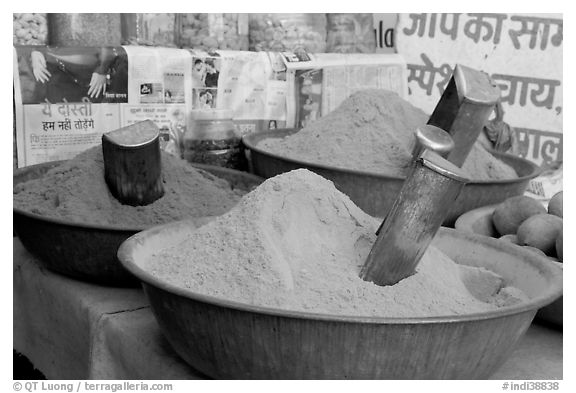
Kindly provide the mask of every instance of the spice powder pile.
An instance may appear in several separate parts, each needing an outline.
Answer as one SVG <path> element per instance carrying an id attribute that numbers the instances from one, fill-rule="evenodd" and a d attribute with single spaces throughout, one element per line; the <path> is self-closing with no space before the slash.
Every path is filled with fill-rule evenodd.
<path id="1" fill-rule="evenodd" d="M 48 217 L 57 218 L 79 223 L 107 225 L 134 228 L 142 228 L 188 218 L 220 215 L 232 208 L 246 191 L 231 188 L 230 183 L 207 172 L 193 167 L 185 161 L 162 152 L 162 168 L 165 194 L 160 198 L 147 206 L 131 206 L 122 204 L 109 192 L 104 176 L 104 164 L 101 146 L 97 146 L 86 151 L 50 170 L 42 177 L 18 184 L 13 188 L 13 197 L 14 207 L 33 213 Z"/>
<path id="2" fill-rule="evenodd" d="M 339 107 L 296 133 L 283 138 L 269 138 L 261 141 L 257 147 L 281 156 L 308 162 L 392 176 L 406 177 L 411 163 L 411 155 L 415 142 L 415 130 L 427 123 L 428 117 L 424 112 L 403 99 L 393 92 L 381 89 L 368 89 L 353 94 L 341 103 Z M 476 142 L 462 167 L 464 173 L 473 180 L 487 180 L 510 179 L 518 177 L 514 169 L 497 159 Z"/>
<path id="3" fill-rule="evenodd" d="M 331 182 L 305 169 L 299 169 L 267 180 L 241 200 L 232 210 L 191 232 L 185 241 L 155 252 L 144 263 L 145 268 L 163 281 L 197 293 L 242 303 L 279 309 L 338 315 L 396 317 L 417 317 L 453 315 L 487 311 L 526 300 L 526 296 L 520 290 L 507 286 L 503 278 L 485 269 L 457 264 L 436 248 L 429 247 L 417 268 L 417 273 L 391 286 L 381 286 L 361 280 L 359 272 L 376 238 L 375 234 L 379 221 L 361 211 L 348 197 L 337 190 Z"/>

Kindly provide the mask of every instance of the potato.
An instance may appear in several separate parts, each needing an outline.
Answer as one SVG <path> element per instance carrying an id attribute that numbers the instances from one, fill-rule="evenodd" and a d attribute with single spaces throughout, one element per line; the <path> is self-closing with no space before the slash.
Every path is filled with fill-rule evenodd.
<path id="1" fill-rule="evenodd" d="M 557 193 L 550 199 L 548 207 L 548 213 L 562 218 L 563 216 L 563 191 L 561 191 Z"/>
<path id="2" fill-rule="evenodd" d="M 563 229 L 561 229 L 558 234 L 555 245 L 557 257 L 560 260 L 558 261 L 563 261 Z"/>
<path id="3" fill-rule="evenodd" d="M 541 250 L 535 247 L 529 246 L 522 246 L 523 248 L 531 251 L 542 256 L 546 256 L 546 254 Z"/>
<path id="4" fill-rule="evenodd" d="M 514 244 L 519 244 L 517 236 L 514 234 L 508 234 L 500 237 L 499 240 L 510 242 Z"/>
<path id="5" fill-rule="evenodd" d="M 537 214 L 528 218 L 519 226 L 517 234 L 518 240 L 520 245 L 523 245 L 535 247 L 543 251 L 547 255 L 555 255 L 556 240 L 559 233 L 562 229 L 563 220 L 555 215 L 547 214 Z"/>
<path id="6" fill-rule="evenodd" d="M 542 204 L 535 199 L 525 196 L 516 196 L 507 199 L 496 207 L 493 213 L 492 218 L 495 227 L 500 235 L 512 234 L 516 234 L 519 227 L 525 220 L 534 215 L 539 214 L 546 214 L 546 210 Z"/>

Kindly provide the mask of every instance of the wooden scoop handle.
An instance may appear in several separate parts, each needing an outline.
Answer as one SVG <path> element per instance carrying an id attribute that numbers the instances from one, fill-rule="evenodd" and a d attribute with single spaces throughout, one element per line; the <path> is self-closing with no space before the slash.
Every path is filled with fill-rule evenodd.
<path id="1" fill-rule="evenodd" d="M 377 238 L 360 272 L 360 276 L 363 280 L 373 282 L 378 285 L 394 285 L 399 281 L 414 274 L 418 263 L 452 207 L 456 199 L 467 181 L 459 169 L 436 153 L 426 149 L 414 163 L 411 171 L 385 220 L 382 225 Z"/>
<path id="2" fill-rule="evenodd" d="M 452 76 L 438 103 L 429 119 L 428 124 L 435 126 L 447 131 L 453 139 L 454 147 L 447 156 L 447 160 L 460 168 L 466 159 L 484 126 L 488 120 L 500 98 L 500 90 L 492 81 L 486 73 L 458 64 L 455 68 Z"/>
<path id="3" fill-rule="evenodd" d="M 161 163 L 161 153 L 159 139 L 159 131 L 156 125 L 149 119 L 102 135 L 102 144 L 105 174 L 105 180 L 112 195 L 123 204 L 135 206 L 142 205 L 147 205 L 162 197 L 164 193 Z"/>

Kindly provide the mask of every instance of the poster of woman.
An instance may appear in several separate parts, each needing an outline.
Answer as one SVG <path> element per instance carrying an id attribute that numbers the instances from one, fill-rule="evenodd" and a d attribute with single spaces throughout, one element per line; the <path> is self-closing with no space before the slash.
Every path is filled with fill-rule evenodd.
<path id="1" fill-rule="evenodd" d="M 72 103 L 79 102 L 104 103 L 128 103 L 128 94 L 127 57 L 123 47 L 56 47 L 20 46 L 16 48 L 23 104 L 57 103 L 66 102 Z"/>

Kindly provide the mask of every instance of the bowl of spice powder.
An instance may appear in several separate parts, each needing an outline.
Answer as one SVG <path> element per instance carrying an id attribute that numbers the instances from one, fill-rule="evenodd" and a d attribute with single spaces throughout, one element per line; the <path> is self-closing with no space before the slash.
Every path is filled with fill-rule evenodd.
<path id="1" fill-rule="evenodd" d="M 200 226 L 196 222 L 180 221 L 140 232 L 123 243 L 118 252 L 121 263 L 143 282 L 143 287 L 162 332 L 177 353 L 195 369 L 210 377 L 228 379 L 485 379 L 504 363 L 530 324 L 537 310 L 560 296 L 562 291 L 562 271 L 531 252 L 507 243 L 446 228 L 440 230 L 422 257 L 414 274 L 393 285 L 381 286 L 360 279 L 360 270 L 376 239 L 376 231 L 381 221 L 365 213 L 329 181 L 308 170 L 298 169 L 266 180 L 228 212 Z"/>
<path id="2" fill-rule="evenodd" d="M 250 134 L 243 137 L 243 142 L 249 153 L 252 173 L 267 178 L 298 168 L 305 168 L 333 181 L 338 189 L 346 194 L 360 207 L 369 214 L 379 217 L 385 217 L 400 190 L 411 164 L 416 129 L 426 124 L 428 117 L 424 112 L 393 92 L 381 89 L 371 89 L 356 92 L 343 101 L 336 109 L 301 129 L 281 129 Z M 460 215 L 475 208 L 498 203 L 512 196 L 524 194 L 530 180 L 539 174 L 540 168 L 530 161 L 514 155 L 488 151 L 477 141 L 461 168 L 471 181 L 464 189 L 443 224 L 451 227 Z"/>
<path id="3" fill-rule="evenodd" d="M 184 219 L 191 219 L 202 223 L 205 218 L 222 214 L 232 208 L 244 194 L 262 181 L 257 176 L 225 168 L 203 165 L 192 165 L 181 159 L 162 152 L 163 178 L 165 193 L 160 199 L 146 206 L 131 206 L 122 204 L 111 195 L 104 178 L 104 165 L 101 147 L 97 146 L 81 153 L 70 160 L 45 163 L 15 170 L 13 177 L 13 211 L 15 232 L 26 249 L 38 257 L 41 263 L 51 270 L 76 278 L 114 286 L 135 285 L 139 282 L 123 268 L 116 257 L 117 249 L 123 241 L 135 233 L 154 226 Z"/>

